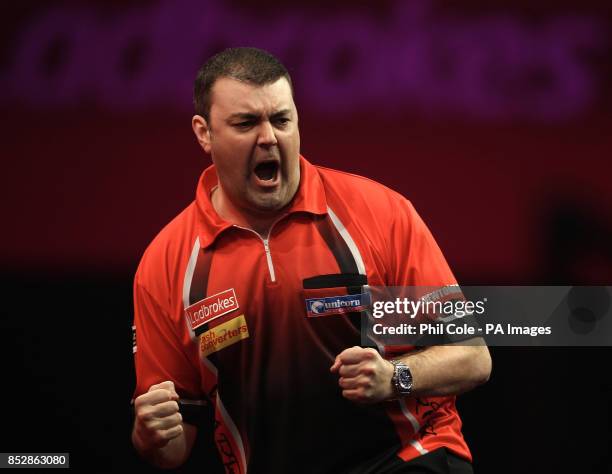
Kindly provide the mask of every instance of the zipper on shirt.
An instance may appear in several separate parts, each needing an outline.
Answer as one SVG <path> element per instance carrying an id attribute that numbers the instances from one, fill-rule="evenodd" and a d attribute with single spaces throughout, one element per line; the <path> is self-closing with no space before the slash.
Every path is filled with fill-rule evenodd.
<path id="1" fill-rule="evenodd" d="M 266 239 L 261 239 L 263 240 L 266 257 L 269 270 L 272 283 L 276 281 L 275 277 L 275 273 L 273 264 L 269 245 L 269 232 L 268 235 Z"/>
<path id="2" fill-rule="evenodd" d="M 275 221 L 271 225 L 265 238 L 264 238 L 257 232 L 252 229 L 233 224 L 235 228 L 236 227 L 254 233 L 261 240 L 263 244 L 270 276 L 272 282 L 276 282 L 275 272 L 270 249 L 269 242 L 270 237 L 273 227 L 282 219 L 287 216 L 287 213 Z"/>

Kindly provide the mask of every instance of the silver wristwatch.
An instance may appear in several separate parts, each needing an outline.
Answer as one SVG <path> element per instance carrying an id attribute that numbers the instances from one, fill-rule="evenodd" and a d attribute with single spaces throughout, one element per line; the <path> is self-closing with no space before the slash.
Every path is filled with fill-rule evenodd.
<path id="1" fill-rule="evenodd" d="M 397 398 L 398 397 L 404 397 L 411 394 L 413 386 L 413 380 L 411 372 L 408 366 L 401 361 L 397 360 L 390 360 L 394 367 L 394 373 L 391 380 L 392 387 Z"/>

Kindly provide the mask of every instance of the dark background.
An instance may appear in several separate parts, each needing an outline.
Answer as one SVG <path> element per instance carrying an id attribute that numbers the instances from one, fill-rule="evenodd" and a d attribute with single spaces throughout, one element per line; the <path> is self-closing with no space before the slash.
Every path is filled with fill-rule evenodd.
<path id="1" fill-rule="evenodd" d="M 133 372 L 131 350 L 131 282 L 141 254 L 155 233 L 193 199 L 197 178 L 209 160 L 198 147 L 190 129 L 190 87 L 197 68 L 206 57 L 224 46 L 251 45 L 270 49 L 288 65 L 295 84 L 304 155 L 313 162 L 371 177 L 405 194 L 424 217 L 461 283 L 474 285 L 519 284 L 611 284 L 612 280 L 612 132 L 612 8 L 608 1 L 559 1 L 369 2 L 189 1 L 54 1 L 4 2 L 0 8 L 0 99 L 2 175 L 2 244 L 0 252 L 2 300 L 2 427 L 0 452 L 70 452 L 73 468 L 103 472 L 145 468 L 132 451 L 129 440 Z M 458 399 L 477 472 L 610 472 L 610 348 L 491 348 L 495 367 L 489 383 Z M 218 467 L 202 430 L 197 451 L 184 470 Z"/>

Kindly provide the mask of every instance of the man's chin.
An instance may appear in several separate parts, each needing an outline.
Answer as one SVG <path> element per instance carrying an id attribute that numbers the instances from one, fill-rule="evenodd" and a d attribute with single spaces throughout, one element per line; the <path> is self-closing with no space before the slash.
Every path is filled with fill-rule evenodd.
<path id="1" fill-rule="evenodd" d="M 284 208 L 289 204 L 288 200 L 283 199 L 279 196 L 271 195 L 262 195 L 264 196 L 259 196 L 249 199 L 249 208 L 256 213 L 260 214 L 269 215 L 280 212 Z"/>

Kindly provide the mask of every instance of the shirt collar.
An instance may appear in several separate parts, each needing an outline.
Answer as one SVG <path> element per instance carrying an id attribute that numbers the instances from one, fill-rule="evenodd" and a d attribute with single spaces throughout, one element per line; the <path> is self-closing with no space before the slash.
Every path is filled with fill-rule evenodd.
<path id="1" fill-rule="evenodd" d="M 196 205 L 199 219 L 198 220 L 200 244 L 202 248 L 206 248 L 214 242 L 219 234 L 233 225 L 219 216 L 212 205 L 211 196 L 212 191 L 218 182 L 215 166 L 212 165 L 205 169 L 199 180 L 196 193 Z M 282 211 L 285 215 L 297 212 L 305 212 L 318 215 L 323 215 L 327 213 L 327 203 L 323 184 L 317 169 L 300 154 L 300 185 L 288 209 Z"/>

